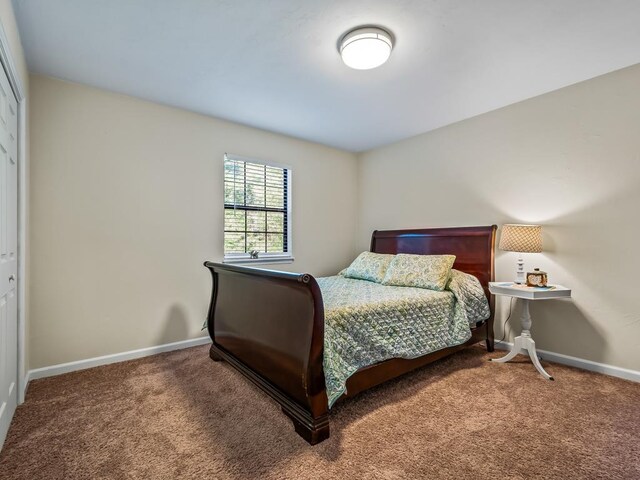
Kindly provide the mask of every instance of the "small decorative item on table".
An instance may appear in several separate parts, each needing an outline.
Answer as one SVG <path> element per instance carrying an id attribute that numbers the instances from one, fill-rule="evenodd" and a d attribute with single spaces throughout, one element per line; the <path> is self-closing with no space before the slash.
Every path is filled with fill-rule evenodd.
<path id="1" fill-rule="evenodd" d="M 534 268 L 533 272 L 527 272 L 526 282 L 527 286 L 532 287 L 547 287 L 547 272 L 542 271 L 538 268 Z"/>

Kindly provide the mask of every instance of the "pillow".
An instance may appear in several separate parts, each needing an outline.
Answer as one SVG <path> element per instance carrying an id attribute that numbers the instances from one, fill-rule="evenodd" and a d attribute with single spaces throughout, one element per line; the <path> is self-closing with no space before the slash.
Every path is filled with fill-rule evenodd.
<path id="1" fill-rule="evenodd" d="M 424 255 L 398 254 L 391 262 L 381 283 L 385 285 L 415 287 L 443 291 L 447 283 L 453 265 L 456 257 L 453 255 Z"/>
<path id="2" fill-rule="evenodd" d="M 344 270 L 343 276 L 349 278 L 366 280 L 378 283 L 381 283 L 389 265 L 395 256 L 390 254 L 381 254 L 370 252 L 363 252 L 353 261 L 351 265 Z"/>

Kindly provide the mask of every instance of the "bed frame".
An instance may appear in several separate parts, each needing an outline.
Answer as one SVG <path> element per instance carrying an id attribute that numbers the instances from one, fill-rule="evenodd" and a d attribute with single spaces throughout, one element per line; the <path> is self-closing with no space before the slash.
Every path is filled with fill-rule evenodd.
<path id="1" fill-rule="evenodd" d="M 283 411 L 293 422 L 296 432 L 312 445 L 329 438 L 329 412 L 323 367 L 324 315 L 322 295 L 315 278 L 308 274 L 299 274 L 205 262 L 213 277 L 213 290 L 208 316 L 208 330 L 212 340 L 210 355 L 214 361 L 225 360 L 279 403 Z M 487 321 L 478 323 L 472 330 L 472 338 L 463 345 L 443 349 L 415 359 L 391 359 L 359 370 L 347 380 L 347 392 L 341 398 L 351 396 L 484 340 L 490 352 L 494 347 L 493 319 L 494 315 L 494 299 L 487 284 L 494 279 L 494 249 L 496 226 L 383 231 L 373 231 L 370 251 L 379 253 L 456 254 L 454 268 L 475 275 L 482 284 L 490 304 L 491 316 Z"/>

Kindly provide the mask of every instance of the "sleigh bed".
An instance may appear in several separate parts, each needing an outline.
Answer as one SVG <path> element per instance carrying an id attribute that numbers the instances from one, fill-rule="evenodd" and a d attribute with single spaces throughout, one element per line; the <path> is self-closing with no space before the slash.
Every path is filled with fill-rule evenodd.
<path id="1" fill-rule="evenodd" d="M 213 288 L 208 317 L 208 330 L 213 341 L 209 354 L 214 361 L 225 360 L 279 403 L 283 411 L 293 422 L 296 432 L 312 445 L 329 438 L 329 419 L 330 405 L 323 364 L 325 343 L 325 314 L 322 293 L 317 280 L 309 274 L 299 274 L 205 262 L 213 277 Z M 415 230 L 374 231 L 371 240 L 371 252 L 392 254 L 405 253 L 427 255 L 451 254 L 457 256 L 453 268 L 478 278 L 489 305 L 488 318 L 471 325 L 470 338 L 462 343 L 413 358 L 391 358 L 359 369 L 346 378 L 346 386 L 339 399 L 353 396 L 365 390 L 444 357 L 470 345 L 484 341 L 489 351 L 493 350 L 493 331 L 494 301 L 487 284 L 494 279 L 494 249 L 496 226 L 421 229 Z"/>

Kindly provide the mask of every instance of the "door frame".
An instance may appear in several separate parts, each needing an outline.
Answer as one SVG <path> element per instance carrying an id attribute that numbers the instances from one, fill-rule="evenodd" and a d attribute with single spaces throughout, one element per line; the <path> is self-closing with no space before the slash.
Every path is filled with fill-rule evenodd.
<path id="1" fill-rule="evenodd" d="M 4 28 L 0 21 L 0 61 L 6 72 L 12 89 L 18 103 L 18 210 L 18 280 L 17 284 L 18 304 L 18 341 L 17 350 L 18 354 L 17 389 L 18 404 L 23 404 L 28 381 L 25 355 L 26 333 L 26 259 L 28 210 L 27 209 L 27 189 L 28 183 L 26 154 L 27 150 L 26 140 L 27 114 L 26 92 L 19 76 Z"/>

